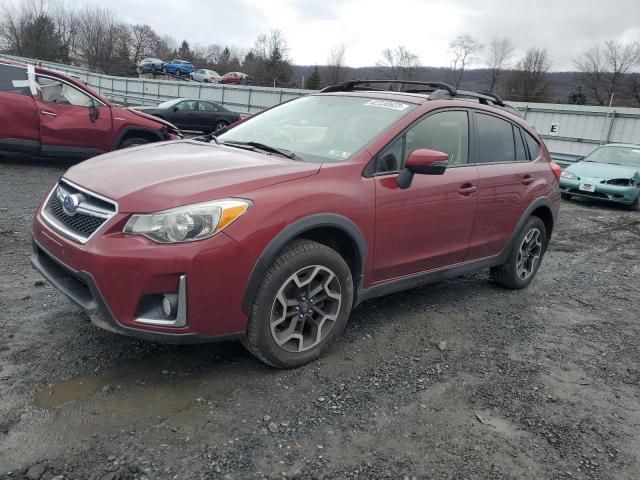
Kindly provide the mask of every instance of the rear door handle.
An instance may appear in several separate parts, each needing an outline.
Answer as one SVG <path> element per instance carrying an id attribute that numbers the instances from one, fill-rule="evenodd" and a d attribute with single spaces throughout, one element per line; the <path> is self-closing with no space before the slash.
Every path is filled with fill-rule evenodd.
<path id="1" fill-rule="evenodd" d="M 523 185 L 528 185 L 532 184 L 535 180 L 532 176 L 527 174 L 522 177 L 521 181 Z"/>
<path id="2" fill-rule="evenodd" d="M 469 183 L 465 183 L 459 188 L 458 192 L 463 196 L 470 196 L 477 191 L 477 189 L 473 184 Z"/>
<path id="3" fill-rule="evenodd" d="M 41 113 L 45 115 L 47 115 L 53 117 L 57 117 L 58 115 L 56 113 L 49 111 L 41 110 Z"/>

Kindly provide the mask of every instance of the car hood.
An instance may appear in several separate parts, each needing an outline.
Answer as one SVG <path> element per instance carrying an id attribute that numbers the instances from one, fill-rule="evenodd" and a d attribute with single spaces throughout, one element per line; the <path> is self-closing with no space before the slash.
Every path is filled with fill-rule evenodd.
<path id="1" fill-rule="evenodd" d="M 629 167 L 620 165 L 591 162 L 586 162 L 582 161 L 568 167 L 566 170 L 576 175 L 582 179 L 585 178 L 593 178 L 609 180 L 610 179 L 630 179 L 640 175 L 640 168 Z"/>
<path id="2" fill-rule="evenodd" d="M 135 212 L 144 213 L 158 211 L 188 204 L 240 195 L 249 191 L 279 183 L 316 174 L 320 170 L 320 165 L 291 160 L 281 157 L 196 141 L 194 140 L 156 143 L 117 151 L 89 159 L 69 169 L 63 177 L 74 183 L 116 201 L 120 212 L 129 213 Z"/>

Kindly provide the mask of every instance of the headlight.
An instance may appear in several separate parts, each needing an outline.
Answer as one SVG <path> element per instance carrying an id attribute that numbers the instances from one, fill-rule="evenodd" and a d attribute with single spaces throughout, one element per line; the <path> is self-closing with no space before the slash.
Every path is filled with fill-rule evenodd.
<path id="1" fill-rule="evenodd" d="M 570 180 L 578 180 L 578 176 L 573 173 L 570 172 L 565 170 L 565 171 L 562 172 L 561 177 Z"/>
<path id="2" fill-rule="evenodd" d="M 225 228 L 246 212 L 252 204 L 249 200 L 237 199 L 226 199 L 216 201 L 200 203 L 176 208 L 151 214 L 135 214 L 127 222 L 122 233 L 143 235 L 157 242 L 164 243 L 173 243 L 195 241 L 211 237 Z"/>

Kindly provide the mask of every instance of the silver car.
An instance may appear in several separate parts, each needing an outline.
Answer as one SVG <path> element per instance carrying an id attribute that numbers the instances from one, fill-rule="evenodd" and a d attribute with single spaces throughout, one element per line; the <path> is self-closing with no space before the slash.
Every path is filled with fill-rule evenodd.
<path id="1" fill-rule="evenodd" d="M 202 69 L 198 69 L 190 74 L 190 78 L 195 81 L 207 83 L 217 83 L 221 77 L 218 73 L 212 70 Z"/>

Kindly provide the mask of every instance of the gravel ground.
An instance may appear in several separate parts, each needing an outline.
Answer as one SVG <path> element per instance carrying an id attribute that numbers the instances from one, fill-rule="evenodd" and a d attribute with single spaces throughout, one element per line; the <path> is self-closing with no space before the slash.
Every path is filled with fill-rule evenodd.
<path id="1" fill-rule="evenodd" d="M 509 292 L 490 283 L 485 272 L 370 301 L 356 309 L 342 339 L 319 361 L 291 372 L 264 367 L 236 343 L 189 346 L 158 345 L 114 335 L 94 328 L 80 311 L 29 267 L 31 218 L 37 203 L 66 168 L 61 163 L 3 158 L 0 167 L 0 479 L 14 479 L 272 479 L 640 479 L 640 291 L 640 214 L 586 202 L 565 202 L 552 243 L 536 280 L 525 291 Z"/>

